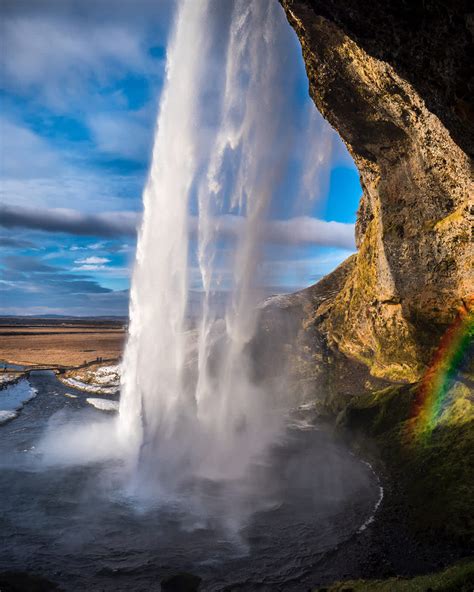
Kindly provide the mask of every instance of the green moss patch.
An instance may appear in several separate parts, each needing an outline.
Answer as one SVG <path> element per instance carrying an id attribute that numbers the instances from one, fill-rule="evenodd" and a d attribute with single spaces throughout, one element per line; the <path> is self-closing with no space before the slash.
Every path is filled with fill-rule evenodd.
<path id="1" fill-rule="evenodd" d="M 411 415 L 418 385 L 398 385 L 374 392 L 367 392 L 353 398 L 345 409 L 338 416 L 338 425 L 374 438 L 378 446 L 382 460 L 395 481 L 399 482 L 406 493 L 410 520 L 416 530 L 424 534 L 439 535 L 469 543 L 474 541 L 474 401 L 469 378 L 460 376 L 451 386 L 448 392 L 444 409 L 433 430 L 424 430 Z"/>
<path id="2" fill-rule="evenodd" d="M 450 567 L 442 572 L 417 577 L 408 579 L 400 578 L 391 578 L 383 581 L 377 580 L 370 581 L 362 580 L 341 582 L 314 590 L 314 592 L 429 592 L 471 592 L 474 588 L 474 561 L 465 561 Z"/>

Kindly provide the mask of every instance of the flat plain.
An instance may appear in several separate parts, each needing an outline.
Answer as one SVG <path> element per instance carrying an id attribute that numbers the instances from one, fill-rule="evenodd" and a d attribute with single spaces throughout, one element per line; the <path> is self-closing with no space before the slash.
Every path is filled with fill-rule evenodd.
<path id="1" fill-rule="evenodd" d="M 0 360 L 5 363 L 24 365 L 33 365 L 57 367 L 68 367 L 79 366 L 93 361 L 100 358 L 104 361 L 116 361 L 121 357 L 127 333 L 126 320 L 78 319 L 37 319 L 16 317 L 14 318 L 0 318 Z"/>

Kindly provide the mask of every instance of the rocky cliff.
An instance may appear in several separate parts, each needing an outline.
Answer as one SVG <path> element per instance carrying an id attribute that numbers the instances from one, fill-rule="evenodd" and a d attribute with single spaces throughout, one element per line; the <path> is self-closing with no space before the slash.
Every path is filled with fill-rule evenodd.
<path id="1" fill-rule="evenodd" d="M 280 0 L 300 40 L 308 74 L 311 95 L 320 111 L 342 137 L 358 167 L 363 191 L 356 228 L 358 254 L 339 270 L 335 281 L 325 280 L 327 296 L 321 297 L 324 289 L 315 287 L 317 298 L 310 300 L 307 322 L 330 349 L 368 367 L 372 376 L 393 380 L 412 381 L 419 379 L 441 336 L 461 307 L 467 307 L 473 290 L 471 229 L 473 218 L 472 154 L 474 149 L 471 64 L 474 16 L 468 14 L 468 3 L 460 1 L 421 0 L 376 2 L 369 5 L 363 0 Z"/>

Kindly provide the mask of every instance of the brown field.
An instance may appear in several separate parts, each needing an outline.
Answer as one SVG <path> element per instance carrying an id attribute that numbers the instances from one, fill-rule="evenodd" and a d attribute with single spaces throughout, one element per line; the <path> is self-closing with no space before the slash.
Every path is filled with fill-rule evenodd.
<path id="1" fill-rule="evenodd" d="M 126 328 L 124 324 L 98 321 L 85 323 L 71 321 L 60 323 L 56 322 L 36 324 L 25 320 L 23 324 L 19 322 L 14 324 L 0 324 L 0 360 L 10 363 L 25 365 L 69 366 L 78 366 L 93 361 L 99 357 L 105 360 L 119 359 L 122 353 L 126 336 Z"/>

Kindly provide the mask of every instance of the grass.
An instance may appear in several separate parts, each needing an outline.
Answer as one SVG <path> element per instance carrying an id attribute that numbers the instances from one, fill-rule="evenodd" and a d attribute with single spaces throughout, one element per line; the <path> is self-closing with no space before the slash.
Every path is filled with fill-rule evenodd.
<path id="1" fill-rule="evenodd" d="M 317 588 L 313 592 L 434 592 L 472 592 L 474 589 L 474 561 L 468 560 L 454 565 L 438 573 L 430 574 L 407 579 L 403 578 L 392 578 L 385 580 L 355 580 L 336 583 L 328 587 Z"/>

